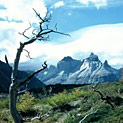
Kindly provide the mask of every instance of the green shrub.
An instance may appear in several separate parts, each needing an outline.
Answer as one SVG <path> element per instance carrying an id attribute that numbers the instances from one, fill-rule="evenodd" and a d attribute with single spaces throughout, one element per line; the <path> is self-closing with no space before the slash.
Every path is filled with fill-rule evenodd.
<path id="1" fill-rule="evenodd" d="M 89 91 L 85 91 L 78 89 L 73 89 L 75 90 L 71 92 L 67 92 L 65 89 L 64 92 L 57 94 L 54 95 L 54 96 L 42 99 L 41 102 L 42 104 L 46 104 L 47 102 L 48 105 L 55 106 L 62 106 L 68 104 L 73 101 L 78 99 L 82 97 L 89 96 L 90 94 L 90 92 Z"/>
<path id="2" fill-rule="evenodd" d="M 0 101 L 0 109 L 7 108 L 8 110 L 9 106 L 9 102 L 8 98 L 5 99 Z"/>
<path id="3" fill-rule="evenodd" d="M 78 116 L 78 112 L 74 110 L 69 113 L 68 114 L 66 118 L 64 119 L 63 123 L 79 123 L 79 122 L 81 119 L 83 115 L 82 115 L 80 112 Z"/>
<path id="4" fill-rule="evenodd" d="M 52 106 L 61 106 L 69 103 L 70 99 L 68 94 L 66 90 L 62 93 L 57 94 L 52 97 L 50 97 L 46 99 L 48 104 Z"/>
<path id="5" fill-rule="evenodd" d="M 85 97 L 90 96 L 91 92 L 89 91 L 79 90 L 81 89 L 78 88 L 74 89 L 74 91 L 71 91 L 73 92 L 69 94 L 70 97 L 72 101 L 77 99 L 81 97 Z"/>
<path id="6" fill-rule="evenodd" d="M 7 110 L 2 110 L 0 113 L 0 123 L 14 123 L 12 122 L 13 120 L 10 114 L 10 112 L 7 108 Z"/>
<path id="7" fill-rule="evenodd" d="M 34 110 L 34 97 L 28 92 L 26 93 L 20 97 L 20 98 L 17 104 L 17 109 L 21 112 L 29 112 Z"/>

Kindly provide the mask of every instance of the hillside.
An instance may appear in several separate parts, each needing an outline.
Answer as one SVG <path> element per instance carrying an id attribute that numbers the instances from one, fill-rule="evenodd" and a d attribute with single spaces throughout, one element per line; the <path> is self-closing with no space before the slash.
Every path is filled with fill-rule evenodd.
<path id="1" fill-rule="evenodd" d="M 11 76 L 12 68 L 10 67 L 5 63 L 0 60 L 0 93 L 8 93 L 10 84 L 11 82 Z M 30 81 L 28 85 L 27 83 L 27 89 L 34 89 L 41 88 L 45 86 L 45 84 L 44 84 L 39 80 L 35 77 L 33 77 Z M 30 74 L 24 71 L 19 71 L 18 69 L 18 77 L 17 75 L 18 78 L 16 79 L 20 80 L 24 79 L 28 76 L 30 75 Z"/>
<path id="2" fill-rule="evenodd" d="M 36 94 L 31 95 L 27 93 L 20 97 L 19 102 L 17 105 L 18 109 L 23 117 L 27 120 L 25 123 L 30 123 L 32 117 L 36 117 L 32 120 L 32 122 L 37 123 L 123 123 L 123 80 L 122 80 L 118 82 L 106 83 L 100 83 L 95 86 L 96 85 L 86 85 L 81 87 L 77 87 L 73 89 L 63 90 L 65 91 L 56 94 L 51 92 L 52 93 L 46 93 L 44 89 L 44 94 L 39 93 L 38 95 L 34 95 Z M 11 122 L 12 120 L 8 108 L 8 99 L 4 97 L 2 98 L 0 102 L 0 119 L 1 123 L 7 122 Z M 97 91 L 101 92 L 101 94 L 98 93 Z M 37 98 L 36 96 L 40 97 L 41 98 Z M 92 87 L 96 87 L 94 88 L 92 90 Z M 38 119 L 36 121 L 36 118 L 40 118 Z M 103 96 L 101 96 L 102 93 Z"/>

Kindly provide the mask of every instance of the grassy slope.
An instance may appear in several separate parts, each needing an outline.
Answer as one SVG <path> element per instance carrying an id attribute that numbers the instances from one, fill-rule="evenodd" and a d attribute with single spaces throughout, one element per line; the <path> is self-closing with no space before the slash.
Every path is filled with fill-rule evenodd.
<path id="1" fill-rule="evenodd" d="M 20 101 L 20 104 L 18 104 L 18 110 L 23 114 L 21 115 L 26 115 L 26 117 L 33 117 L 34 114 L 35 116 L 37 112 L 40 113 L 45 114 L 48 110 L 48 109 L 52 108 L 52 109 L 48 117 L 46 117 L 42 118 L 42 121 L 35 120 L 34 122 L 39 123 L 37 122 L 48 123 L 79 123 L 79 121 L 85 117 L 89 113 L 97 111 L 97 112 L 91 115 L 90 115 L 86 118 L 85 119 L 83 123 L 123 123 L 123 80 L 119 82 L 105 83 L 101 83 L 96 86 L 96 89 L 101 91 L 104 95 L 107 95 L 111 97 L 112 101 L 112 103 L 115 107 L 113 110 L 110 105 L 101 100 L 99 94 L 95 92 L 93 92 L 91 88 L 94 85 L 88 85 L 74 89 L 67 91 L 65 91 L 61 93 L 55 94 L 52 96 L 41 99 L 42 100 L 33 97 L 28 93 L 21 97 Z M 2 100 L 4 101 L 0 101 L 0 121 L 1 123 L 8 122 L 12 121 L 8 108 L 8 103 L 7 99 Z"/>

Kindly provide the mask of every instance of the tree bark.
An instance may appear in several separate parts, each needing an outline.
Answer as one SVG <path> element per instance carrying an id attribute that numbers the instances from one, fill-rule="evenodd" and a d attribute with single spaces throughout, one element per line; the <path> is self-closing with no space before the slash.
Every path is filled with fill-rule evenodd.
<path id="1" fill-rule="evenodd" d="M 20 115 L 17 110 L 16 106 L 17 98 L 17 93 L 16 84 L 13 84 L 13 82 L 10 86 L 9 95 L 10 93 L 9 97 L 10 95 L 10 112 L 13 118 L 15 123 L 23 123 L 22 119 Z"/>

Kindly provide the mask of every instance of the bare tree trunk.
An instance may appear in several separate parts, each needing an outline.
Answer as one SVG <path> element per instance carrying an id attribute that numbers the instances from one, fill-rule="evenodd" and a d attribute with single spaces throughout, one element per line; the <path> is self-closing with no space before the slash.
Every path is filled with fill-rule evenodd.
<path id="1" fill-rule="evenodd" d="M 16 123 L 22 123 L 22 119 L 20 115 L 17 110 L 16 106 L 17 98 L 17 92 L 15 84 L 12 84 L 11 83 L 9 92 L 10 96 L 10 112 L 15 122 Z"/>
<path id="2" fill-rule="evenodd" d="M 21 54 L 23 51 L 25 46 L 31 44 L 37 40 L 42 41 L 48 40 L 49 38 L 49 36 L 45 36 L 51 33 L 56 33 L 64 35 L 70 36 L 69 34 L 65 34 L 57 31 L 57 27 L 55 25 L 55 30 L 49 29 L 47 25 L 47 27 L 43 29 L 42 24 L 45 23 L 50 22 L 51 16 L 47 17 L 47 13 L 46 16 L 43 20 L 43 18 L 41 18 L 40 14 L 37 13 L 35 9 L 33 9 L 36 14 L 40 20 L 39 25 L 40 30 L 36 33 L 33 31 L 37 30 L 35 28 L 32 32 L 33 36 L 34 37 L 30 38 L 29 37 L 25 35 L 25 32 L 29 30 L 31 27 L 31 23 L 29 28 L 25 29 L 23 33 L 18 33 L 20 34 L 24 36 L 24 37 L 28 39 L 29 40 L 23 43 L 20 42 L 20 46 L 17 50 L 16 57 L 14 63 L 14 65 L 12 71 L 11 82 L 12 82 L 9 89 L 10 98 L 9 102 L 10 100 L 10 112 L 13 118 L 15 123 L 22 123 L 23 121 L 22 117 L 21 116 L 18 112 L 16 106 L 18 92 L 18 89 L 22 87 L 22 85 L 26 84 L 34 75 L 42 71 L 47 68 L 47 65 L 45 61 L 43 65 L 42 64 L 42 68 L 38 70 L 23 80 L 19 81 L 18 79 L 17 81 L 17 75 L 18 67 L 21 55 Z M 7 57 L 5 56 L 6 63 L 9 65 Z M 29 52 L 27 51 L 28 52 L 28 56 L 29 56 Z"/>

